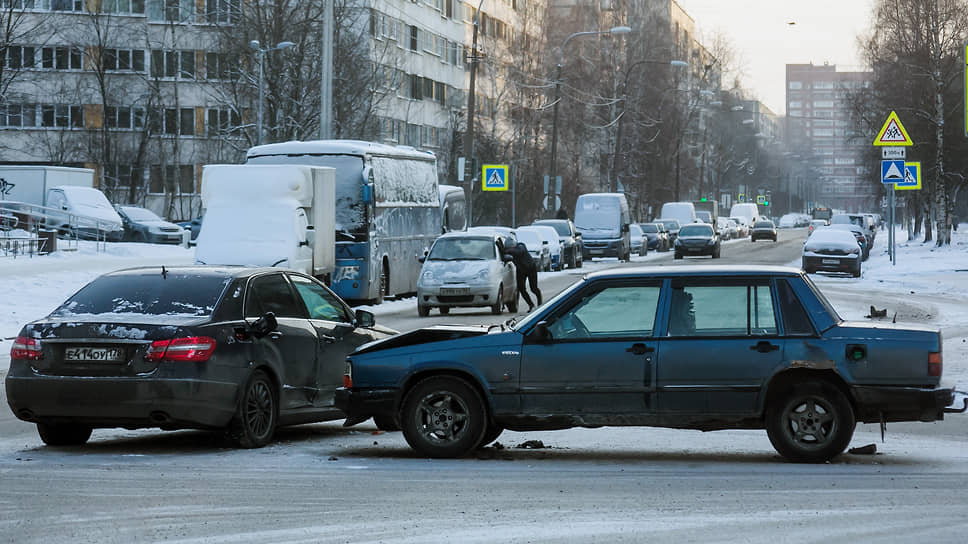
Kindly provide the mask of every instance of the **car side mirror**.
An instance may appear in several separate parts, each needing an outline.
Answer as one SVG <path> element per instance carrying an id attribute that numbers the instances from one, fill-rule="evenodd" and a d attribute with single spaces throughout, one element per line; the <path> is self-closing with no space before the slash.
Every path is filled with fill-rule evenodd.
<path id="1" fill-rule="evenodd" d="M 543 243 L 541 244 L 545 245 L 549 245 L 549 242 L 546 240 L 545 240 L 541 242 Z"/>
<path id="2" fill-rule="evenodd" d="M 513 257 L 510 255 L 505 254 L 503 255 L 502 256 L 502 261 L 506 263 L 513 262 Z"/>
<path id="3" fill-rule="evenodd" d="M 420 256 L 422 257 L 418 257 L 418 262 L 423 263 L 426 261 L 426 256 Z"/>
<path id="4" fill-rule="evenodd" d="M 254 336 L 259 337 L 263 337 L 274 331 L 278 328 L 278 323 L 275 314 L 272 312 L 268 312 L 249 325 L 249 329 Z"/>
<path id="5" fill-rule="evenodd" d="M 357 327 L 365 327 L 363 328 L 373 327 L 375 324 L 375 319 L 374 314 L 370 312 L 365 310 L 357 309 L 355 312 L 355 323 Z"/>
<path id="6" fill-rule="evenodd" d="M 530 334 L 531 339 L 539 343 L 549 343 L 553 338 L 551 333 L 549 330 L 547 321 L 542 320 L 537 323 Z"/>

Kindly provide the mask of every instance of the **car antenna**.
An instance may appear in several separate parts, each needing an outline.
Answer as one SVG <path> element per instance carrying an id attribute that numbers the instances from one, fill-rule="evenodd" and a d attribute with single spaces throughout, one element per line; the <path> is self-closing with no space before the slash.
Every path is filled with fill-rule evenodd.
<path id="1" fill-rule="evenodd" d="M 167 279 L 167 271 L 164 265 L 162 265 L 162 269 L 161 271 L 163 279 Z"/>

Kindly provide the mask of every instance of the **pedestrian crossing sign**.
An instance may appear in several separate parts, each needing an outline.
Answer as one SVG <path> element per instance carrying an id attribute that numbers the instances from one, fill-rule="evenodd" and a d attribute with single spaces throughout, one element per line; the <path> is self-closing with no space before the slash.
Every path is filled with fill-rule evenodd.
<path id="1" fill-rule="evenodd" d="M 912 146 L 913 142 L 898 118 L 896 112 L 892 111 L 879 132 L 873 143 L 874 146 Z"/>
<path id="2" fill-rule="evenodd" d="M 483 191 L 508 191 L 510 182 L 508 175 L 508 165 L 483 165 L 482 180 L 483 185 L 482 188 Z"/>
<path id="3" fill-rule="evenodd" d="M 902 182 L 895 183 L 895 190 L 921 190 L 921 162 L 905 162 L 905 170 L 904 181 Z"/>

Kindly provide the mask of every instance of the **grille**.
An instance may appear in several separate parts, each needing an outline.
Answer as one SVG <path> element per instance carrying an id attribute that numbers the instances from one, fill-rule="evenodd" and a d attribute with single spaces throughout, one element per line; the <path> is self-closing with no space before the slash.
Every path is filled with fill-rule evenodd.
<path id="1" fill-rule="evenodd" d="M 473 301 L 474 295 L 441 295 L 437 297 L 440 302 L 449 303 L 468 303 Z"/>

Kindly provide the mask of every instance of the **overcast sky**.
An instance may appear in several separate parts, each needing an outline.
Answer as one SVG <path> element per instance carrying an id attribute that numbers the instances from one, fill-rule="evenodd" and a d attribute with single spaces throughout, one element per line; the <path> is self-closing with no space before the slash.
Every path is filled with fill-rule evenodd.
<path id="1" fill-rule="evenodd" d="M 864 68 L 858 53 L 857 35 L 869 31 L 871 9 L 874 0 L 677 0 L 680 5 L 696 22 L 700 38 L 717 33 L 725 34 L 735 49 L 742 68 L 743 85 L 777 114 L 785 113 L 785 64 L 811 63 L 821 65 L 825 62 L 836 65 L 839 71 L 851 71 Z"/>

